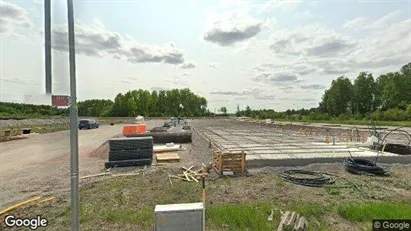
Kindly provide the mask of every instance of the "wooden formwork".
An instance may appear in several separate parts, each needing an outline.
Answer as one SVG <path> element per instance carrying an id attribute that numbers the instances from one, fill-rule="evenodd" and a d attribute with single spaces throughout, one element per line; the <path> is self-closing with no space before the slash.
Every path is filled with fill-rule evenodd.
<path id="1" fill-rule="evenodd" d="M 246 170 L 246 154 L 243 152 L 228 152 L 214 151 L 213 156 L 213 167 L 218 174 L 223 175 L 223 172 L 233 172 L 234 174 L 239 173 L 243 174 Z"/>

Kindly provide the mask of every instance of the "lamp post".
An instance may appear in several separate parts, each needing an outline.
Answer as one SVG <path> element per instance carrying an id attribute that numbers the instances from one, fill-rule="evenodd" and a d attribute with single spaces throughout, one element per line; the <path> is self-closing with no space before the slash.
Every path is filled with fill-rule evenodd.
<path id="1" fill-rule="evenodd" d="M 51 0 L 44 0 L 44 31 L 45 53 L 45 86 L 46 94 L 52 94 L 52 78 L 51 57 Z"/>
<path id="2" fill-rule="evenodd" d="M 69 52 L 70 80 L 71 101 L 70 104 L 70 132 L 71 174 L 71 204 L 72 226 L 72 231 L 79 231 L 79 192 L 78 159 L 78 131 L 77 127 L 78 121 L 78 112 L 76 94 L 76 75 L 75 52 L 75 42 L 74 25 L 73 0 L 67 0 L 68 18 L 68 30 Z"/>

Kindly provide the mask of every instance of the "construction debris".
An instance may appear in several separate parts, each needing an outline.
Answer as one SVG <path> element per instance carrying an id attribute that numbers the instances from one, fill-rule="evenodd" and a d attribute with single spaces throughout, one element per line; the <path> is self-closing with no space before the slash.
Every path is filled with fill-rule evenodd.
<path id="1" fill-rule="evenodd" d="M 197 180 L 200 180 L 202 176 L 207 177 L 208 175 L 208 169 L 204 164 L 203 167 L 200 169 L 196 171 L 192 170 L 194 166 L 190 166 L 189 168 L 183 167 L 182 166 L 183 172 L 182 174 L 174 175 L 169 175 L 169 178 L 173 178 L 182 180 L 190 182 L 194 181 L 196 182 L 200 182 Z M 204 170 L 204 174 L 203 172 Z"/>
<path id="2" fill-rule="evenodd" d="M 173 152 L 164 152 L 162 153 L 157 153 L 156 156 L 157 163 L 165 163 L 180 162 L 180 157 L 177 153 Z"/>
<path id="3" fill-rule="evenodd" d="M 308 230 L 308 223 L 306 219 L 302 216 L 295 212 L 286 211 L 285 213 L 281 211 L 281 220 L 279 226 L 278 225 L 277 231 L 291 230 L 300 231 L 304 231 Z"/>
<path id="4" fill-rule="evenodd" d="M 182 145 L 176 145 L 173 143 L 169 143 L 165 145 L 157 145 L 153 147 L 153 151 L 154 153 L 169 152 L 184 150 L 185 150 Z"/>

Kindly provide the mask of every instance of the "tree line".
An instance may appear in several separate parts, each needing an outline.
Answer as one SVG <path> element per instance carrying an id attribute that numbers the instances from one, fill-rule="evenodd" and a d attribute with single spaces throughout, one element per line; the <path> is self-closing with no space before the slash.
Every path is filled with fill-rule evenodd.
<path id="1" fill-rule="evenodd" d="M 207 110 L 207 101 L 205 98 L 195 94 L 190 89 L 186 88 L 184 89 L 161 90 L 159 91 L 153 90 L 152 92 L 142 89 L 129 91 L 124 94 L 119 93 L 115 98 L 114 101 L 108 100 L 102 100 L 96 99 L 83 101 L 78 103 L 78 110 L 79 116 L 83 116 L 104 117 L 108 116 L 113 117 L 122 117 L 135 116 L 139 115 L 149 117 L 157 117 L 172 116 L 189 117 L 206 116 L 211 113 Z"/>
<path id="2" fill-rule="evenodd" d="M 400 71 L 387 73 L 375 78 L 371 73 L 365 72 L 361 72 L 353 82 L 346 76 L 341 76 L 332 81 L 331 85 L 324 93 L 318 107 L 309 109 L 292 110 L 288 110 L 284 112 L 276 112 L 273 110 L 253 110 L 248 106 L 241 111 L 238 105 L 236 116 L 245 116 L 265 119 L 318 120 L 327 120 L 334 119 L 341 120 L 354 119 L 373 120 L 402 121 L 411 120 L 411 62 L 401 67 Z"/>
<path id="3" fill-rule="evenodd" d="M 68 109 L 58 109 L 49 105 L 38 105 L 26 104 L 16 103 L 0 102 L 0 119 L 16 119 L 35 118 L 39 118 L 57 116 L 67 116 L 69 113 Z"/>
<path id="4" fill-rule="evenodd" d="M 208 116 L 212 114 L 207 108 L 207 101 L 204 97 L 194 94 L 189 88 L 183 89 L 174 89 L 170 90 L 150 91 L 141 89 L 129 91 L 123 94 L 119 92 L 114 100 L 98 99 L 87 100 L 78 102 L 78 115 L 88 117 L 132 117 L 140 115 L 147 117 L 157 117 L 172 116 L 189 117 Z M 69 109 L 61 109 L 47 105 L 38 105 L 15 103 L 0 102 L 0 119 L 14 119 L 37 118 L 46 118 L 56 116 L 69 116 Z"/>
<path id="5" fill-rule="evenodd" d="M 236 115 L 265 119 L 304 120 L 346 120 L 351 119 L 400 121 L 411 120 L 411 63 L 407 63 L 399 71 L 383 74 L 376 78 L 370 73 L 361 71 L 354 81 L 345 76 L 341 76 L 332 81 L 330 87 L 325 90 L 318 107 L 309 109 L 289 110 L 282 112 L 277 112 L 271 109 L 267 110 L 252 110 L 248 105 L 242 111 L 238 104 Z M 159 117 L 170 116 L 193 117 L 214 115 L 207 108 L 207 100 L 187 89 L 178 89 L 155 91 L 151 91 L 140 89 L 117 94 L 114 100 L 94 99 L 78 102 L 78 116 L 103 117 L 122 117 L 142 115 L 148 117 Z M 33 118 L 69 115 L 69 109 L 60 109 L 50 106 L 0 102 L 0 119 L 15 118 Z M 222 106 L 218 111 L 227 116 L 227 108 Z"/>

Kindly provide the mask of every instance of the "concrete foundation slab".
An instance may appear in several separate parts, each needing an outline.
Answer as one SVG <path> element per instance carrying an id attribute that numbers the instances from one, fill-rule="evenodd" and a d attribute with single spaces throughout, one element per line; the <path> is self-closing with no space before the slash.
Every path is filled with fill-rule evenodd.
<path id="1" fill-rule="evenodd" d="M 351 156 L 359 158 L 370 159 L 376 159 L 377 153 L 366 148 L 358 147 L 363 143 L 357 142 L 339 142 L 337 139 L 333 145 L 332 138 L 328 137 L 328 144 L 324 136 L 310 136 L 301 134 L 297 131 L 285 131 L 271 128 L 259 127 L 251 127 L 247 130 L 242 128 L 236 129 L 231 127 L 217 126 L 196 128 L 200 133 L 225 151 L 237 152 L 242 151 L 246 152 L 247 167 L 280 166 L 294 166 L 305 165 L 315 163 L 325 163 L 342 162 Z M 379 156 L 378 162 L 383 163 L 411 163 L 411 156 L 403 156 L 391 153 L 385 153 Z"/>

